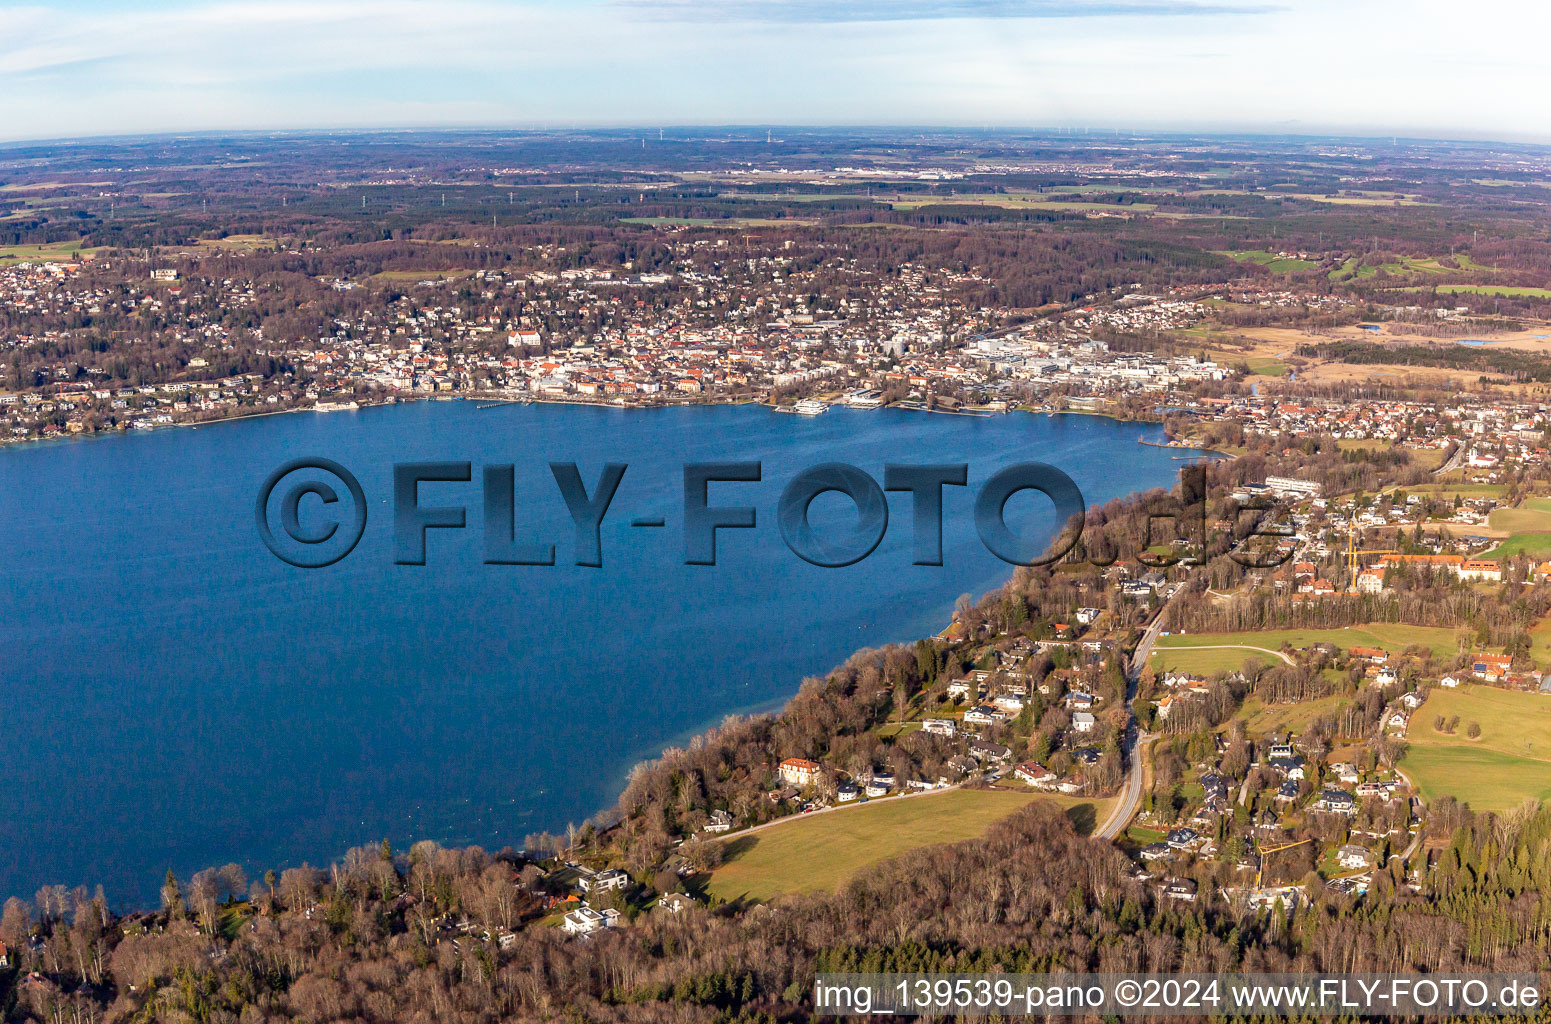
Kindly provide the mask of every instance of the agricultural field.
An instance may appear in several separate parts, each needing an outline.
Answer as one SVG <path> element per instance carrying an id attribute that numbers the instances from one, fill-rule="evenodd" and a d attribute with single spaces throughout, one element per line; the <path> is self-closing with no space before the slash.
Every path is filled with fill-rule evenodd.
<path id="1" fill-rule="evenodd" d="M 1508 538 L 1483 556 L 1489 558 L 1509 557 L 1519 554 L 1543 555 L 1551 554 L 1551 497 L 1527 498 L 1519 507 L 1493 510 L 1488 521 L 1492 531 L 1499 531 Z"/>
<path id="2" fill-rule="evenodd" d="M 0 266 L 26 262 L 34 263 L 51 262 L 70 262 L 93 255 L 93 249 L 83 249 L 81 241 L 65 242 L 23 246 L 0 246 Z"/>
<path id="3" fill-rule="evenodd" d="M 1415 713 L 1406 737 L 1409 747 L 1401 766 L 1428 801 L 1449 794 L 1479 811 L 1510 811 L 1526 799 L 1551 800 L 1551 696 L 1468 685 L 1456 690 L 1435 689 L 1425 704 Z M 1440 714 L 1446 719 L 1460 719 L 1453 733 L 1438 732 L 1433 723 Z M 1480 726 L 1480 736 L 1472 740 L 1467 733 L 1471 722 Z"/>
<path id="4" fill-rule="evenodd" d="M 1455 285 L 1437 285 L 1435 290 L 1441 294 L 1471 294 L 1512 298 L 1528 298 L 1551 299 L 1551 289 L 1539 287 L 1496 285 L 1457 284 Z"/>
<path id="5" fill-rule="evenodd" d="M 1476 263 L 1467 256 L 1462 254 L 1454 257 L 1457 267 L 1444 266 L 1436 257 L 1401 257 L 1394 261 L 1376 265 L 1371 264 L 1359 265 L 1359 257 L 1350 257 L 1328 275 L 1332 281 L 1363 280 L 1375 277 L 1381 270 L 1392 276 L 1401 276 L 1410 274 L 1431 275 L 1447 275 L 1466 272 L 1489 272 L 1494 269 Z M 1457 287 L 1471 287 L 1467 286 L 1439 285 L 1438 289 L 1442 291 Z"/>
<path id="6" fill-rule="evenodd" d="M 1250 196 L 1267 200 L 1294 199 L 1332 205 L 1363 206 L 1405 206 L 1432 205 L 1422 203 L 1415 194 L 1354 190 L 1332 193 L 1261 191 L 1252 192 L 1240 189 L 1200 189 L 1184 193 L 1190 197 L 1219 196 Z"/>
<path id="7" fill-rule="evenodd" d="M 1426 495 L 1441 500 L 1451 500 L 1457 496 L 1463 499 L 1486 498 L 1501 499 L 1509 488 L 1501 484 L 1451 483 L 1418 485 L 1405 488 L 1408 494 Z"/>
<path id="8" fill-rule="evenodd" d="M 1217 645 L 1235 645 L 1243 647 L 1256 647 L 1277 651 L 1285 641 L 1295 648 L 1303 648 L 1317 642 L 1329 642 L 1344 650 L 1357 646 L 1381 647 L 1396 654 L 1411 644 L 1429 647 L 1436 656 L 1449 657 L 1459 650 L 1454 629 L 1386 623 L 1371 623 L 1363 626 L 1328 629 L 1300 629 L 1210 634 L 1173 634 L 1159 638 L 1154 650 L 1166 651 L 1172 648 Z M 1238 660 L 1253 652 L 1240 652 Z"/>
<path id="9" fill-rule="evenodd" d="M 1241 263 L 1255 263 L 1277 273 L 1289 273 L 1313 269 L 1319 265 L 1314 261 L 1279 256 L 1267 250 L 1241 250 L 1239 251 L 1218 251 L 1218 254 L 1227 256 Z"/>
<path id="10" fill-rule="evenodd" d="M 378 283 L 414 284 L 423 281 L 434 281 L 439 282 L 457 280 L 468 276 L 473 271 L 465 270 L 406 270 L 404 271 L 383 271 L 373 275 L 369 279 Z"/>
<path id="11" fill-rule="evenodd" d="M 707 888 L 712 895 L 728 901 L 741 897 L 763 901 L 781 893 L 834 889 L 868 867 L 917 847 L 978 837 L 993 823 L 1036 800 L 1062 808 L 1082 830 L 1091 831 L 1107 814 L 1111 801 L 1033 793 L 1021 790 L 982 790 L 960 789 L 939 794 L 887 799 L 789 820 L 753 834 L 728 837 L 725 862 L 714 871 Z"/>
<path id="12" fill-rule="evenodd" d="M 732 228 L 809 226 L 819 223 L 817 219 L 803 218 L 704 218 L 682 217 L 628 217 L 619 219 L 619 223 L 643 225 L 657 227 L 709 227 Z"/>
<path id="13" fill-rule="evenodd" d="M 218 252 L 241 254 L 249 254 L 256 251 L 273 249 L 279 242 L 275 238 L 258 234 L 234 234 L 215 239 L 203 239 L 190 246 L 176 247 L 172 250 L 181 253 L 192 253 L 203 256 Z"/>
<path id="14" fill-rule="evenodd" d="M 914 197 L 890 201 L 891 208 L 898 211 L 911 211 L 928 206 L 951 205 L 986 206 L 1020 210 L 1039 209 L 1053 209 L 1077 211 L 1109 210 L 1114 211 L 1149 212 L 1156 209 L 1156 203 L 1142 202 L 1121 203 L 1096 201 L 1065 194 L 1030 193 L 1011 192 L 1005 193 L 942 195 Z"/>
<path id="15" fill-rule="evenodd" d="M 1330 194 L 1312 193 L 1276 193 L 1277 196 L 1334 205 L 1377 206 L 1404 206 L 1433 205 L 1421 202 L 1417 196 L 1412 194 L 1362 191 L 1354 191 Z"/>
<path id="16" fill-rule="evenodd" d="M 1537 621 L 1528 631 L 1531 641 L 1530 655 L 1540 669 L 1551 669 L 1551 617 Z"/>
<path id="17" fill-rule="evenodd" d="M 1551 556 L 1551 533 L 1516 533 L 1509 536 L 1492 549 L 1484 553 L 1481 557 L 1491 559 L 1505 558 L 1523 554 L 1535 557 Z"/>

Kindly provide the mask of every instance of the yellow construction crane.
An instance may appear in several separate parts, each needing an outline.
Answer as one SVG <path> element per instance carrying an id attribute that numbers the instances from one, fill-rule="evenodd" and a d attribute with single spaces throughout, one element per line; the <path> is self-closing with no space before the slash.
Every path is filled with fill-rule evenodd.
<path id="1" fill-rule="evenodd" d="M 1257 838 L 1256 845 L 1258 864 L 1256 890 L 1263 889 L 1263 875 L 1265 859 L 1267 855 L 1310 843 L 1314 840 L 1308 839 L 1276 845 L 1268 848 L 1262 847 Z"/>
<path id="2" fill-rule="evenodd" d="M 1360 550 L 1356 548 L 1356 531 L 1355 527 L 1348 532 L 1347 560 L 1349 575 L 1348 585 L 1351 592 L 1355 592 L 1357 576 L 1357 560 L 1359 555 L 1378 555 L 1397 554 L 1402 553 L 1397 549 L 1376 549 Z"/>

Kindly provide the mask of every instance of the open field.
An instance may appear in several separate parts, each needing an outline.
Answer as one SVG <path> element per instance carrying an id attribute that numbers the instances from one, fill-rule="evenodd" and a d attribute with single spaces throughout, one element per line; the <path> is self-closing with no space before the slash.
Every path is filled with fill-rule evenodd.
<path id="1" fill-rule="evenodd" d="M 764 901 L 777 894 L 837 888 L 861 870 L 914 848 L 976 837 L 984 833 L 991 824 L 1036 800 L 1061 807 L 1085 830 L 1091 830 L 1106 816 L 1110 801 L 1040 794 L 1027 791 L 962 789 L 936 795 L 889 799 L 792 820 L 753 834 L 728 837 L 726 861 L 712 875 L 708 888 L 713 895 L 728 900 L 745 897 Z"/>
<path id="2" fill-rule="evenodd" d="M 1244 250 L 1242 251 L 1219 251 L 1219 255 L 1225 255 L 1239 262 L 1257 264 L 1277 273 L 1288 273 L 1312 269 L 1319 265 L 1313 261 L 1279 256 L 1267 250 Z"/>
<path id="3" fill-rule="evenodd" d="M 406 271 L 384 271 L 370 276 L 369 280 L 386 283 L 416 283 L 420 281 L 448 281 L 462 279 L 473 272 L 468 270 L 426 270 L 422 271 L 408 270 Z"/>
<path id="4" fill-rule="evenodd" d="M 1286 376 L 1288 371 L 1287 364 L 1273 357 L 1251 357 L 1242 360 L 1248 368 L 1251 374 L 1258 375 L 1280 377 Z"/>
<path id="5" fill-rule="evenodd" d="M 1079 191 L 1061 189 L 1044 192 L 1012 191 L 1002 192 L 927 193 L 877 189 L 870 192 L 860 192 L 849 189 L 819 192 L 763 192 L 731 190 L 719 194 L 721 199 L 746 202 L 799 204 L 815 204 L 838 201 L 865 202 L 887 206 L 896 211 L 908 212 L 931 206 L 983 206 L 1017 210 L 1039 209 L 1080 211 L 1097 210 L 1148 212 L 1155 210 L 1157 204 L 1148 202 L 1121 203 L 1096 201 L 1093 196 L 1112 195 L 1136 196 L 1138 191 L 1105 186 Z"/>
<path id="6" fill-rule="evenodd" d="M 1387 441 L 1371 439 L 1339 439 L 1336 446 L 1342 451 L 1365 451 L 1371 453 L 1386 451 L 1392 446 Z M 1413 449 L 1406 449 L 1416 464 L 1434 470 L 1445 461 L 1445 449 Z M 1405 488 L 1408 494 L 1417 488 Z"/>
<path id="7" fill-rule="evenodd" d="M 1280 196 L 1333 205 L 1372 206 L 1406 206 L 1435 205 L 1421 202 L 1417 196 L 1411 194 L 1376 192 L 1355 192 L 1331 194 L 1309 193 L 1275 193 Z"/>
<path id="8" fill-rule="evenodd" d="M 0 247 L 0 266 L 24 262 L 71 262 L 77 260 L 84 254 L 91 254 L 93 250 L 83 249 L 80 241 L 73 241 L 38 245 Z"/>
<path id="9" fill-rule="evenodd" d="M 1483 558 L 1496 559 L 1525 554 L 1535 557 L 1551 556 L 1551 533 L 1516 533 L 1509 536 L 1496 546 L 1482 555 Z"/>
<path id="10" fill-rule="evenodd" d="M 1488 521 L 1493 535 L 1505 538 L 1498 546 L 1483 556 L 1490 558 L 1508 557 L 1524 553 L 1535 555 L 1551 554 L 1551 498 L 1538 497 L 1525 499 L 1519 507 L 1493 510 Z"/>
<path id="11" fill-rule="evenodd" d="M 1299 381 L 1316 384 L 1357 382 L 1374 380 L 1394 384 L 1409 382 L 1467 390 L 1478 387 L 1480 371 L 1399 364 L 1351 364 L 1296 355 L 1297 347 L 1328 341 L 1394 342 L 1430 345 L 1448 344 L 1447 339 L 1420 334 L 1399 323 L 1384 323 L 1381 331 L 1368 331 L 1354 325 L 1313 330 L 1282 327 L 1227 328 L 1220 325 L 1197 325 L 1174 336 L 1198 340 L 1218 358 L 1230 365 L 1257 360 L 1284 362 L 1297 371 Z M 1531 322 L 1518 331 L 1474 332 L 1471 337 L 1490 341 L 1493 348 L 1505 347 L 1551 355 L 1551 324 Z M 1499 382 L 1510 389 L 1529 392 L 1537 385 L 1513 383 L 1502 377 Z"/>
<path id="12" fill-rule="evenodd" d="M 1381 264 L 1369 264 L 1359 265 L 1358 257 L 1350 257 L 1328 275 L 1332 281 L 1361 280 L 1376 277 L 1380 271 L 1392 276 L 1402 276 L 1410 274 L 1431 275 L 1448 275 L 1472 271 L 1488 272 L 1494 269 L 1474 263 L 1468 256 L 1455 256 L 1456 267 L 1445 266 L 1434 257 L 1401 257 L 1394 261 Z M 1439 285 L 1440 291 L 1453 286 Z"/>
<path id="13" fill-rule="evenodd" d="M 1253 660 L 1267 666 L 1278 660 L 1268 655 L 1242 647 L 1227 647 L 1196 650 L 1155 647 L 1149 654 L 1148 664 L 1155 672 L 1176 671 L 1197 674 L 1208 677 L 1218 672 L 1236 671 L 1241 669 L 1247 660 Z"/>
<path id="14" fill-rule="evenodd" d="M 629 217 L 619 219 L 619 223 L 663 227 L 683 226 L 692 227 L 740 228 L 753 227 L 810 226 L 819 223 L 817 219 L 803 218 L 702 218 L 680 217 Z"/>
<path id="15" fill-rule="evenodd" d="M 1508 488 L 1504 485 L 1498 484 L 1454 483 L 1418 485 L 1406 488 L 1407 494 L 1414 493 L 1451 501 L 1456 496 L 1466 499 L 1485 497 L 1500 498 L 1506 494 Z"/>
<path id="16" fill-rule="evenodd" d="M 1530 627 L 1528 632 L 1531 639 L 1530 655 L 1541 669 L 1551 668 L 1551 617 L 1540 620 Z"/>
<path id="17" fill-rule="evenodd" d="M 1530 497 L 1524 499 L 1517 507 L 1496 509 L 1490 514 L 1488 522 L 1492 529 L 1511 534 L 1520 533 L 1551 532 L 1551 498 L 1543 497 Z"/>
<path id="18" fill-rule="evenodd" d="M 176 247 L 168 247 L 168 251 L 206 255 L 217 252 L 245 254 L 262 249 L 270 249 L 278 244 L 278 240 L 268 236 L 256 234 L 234 234 L 217 239 L 202 239 L 190 246 Z"/>
<path id="19" fill-rule="evenodd" d="M 1475 294 L 1491 296 L 1535 298 L 1551 299 L 1551 289 L 1536 287 L 1501 285 L 1456 284 L 1436 285 L 1436 292 L 1448 294 Z"/>
<path id="20" fill-rule="evenodd" d="M 1257 698 L 1250 695 L 1230 721 L 1237 720 L 1244 722 L 1248 733 L 1252 736 L 1263 736 L 1301 733 L 1314 721 L 1321 716 L 1335 711 L 1347 700 L 1339 695 L 1291 704 L 1266 705 Z"/>
<path id="21" fill-rule="evenodd" d="M 1423 203 L 1414 194 L 1354 190 L 1335 193 L 1287 192 L 1275 191 L 1253 191 L 1223 188 L 1193 190 L 1184 194 L 1190 197 L 1219 196 L 1252 196 L 1266 200 L 1281 199 L 1296 199 L 1332 205 L 1371 206 L 1402 206 L 1433 205 Z"/>
<path id="22" fill-rule="evenodd" d="M 1427 800 L 1449 794 L 1479 810 L 1504 811 L 1516 807 L 1525 799 L 1551 800 L 1551 696 L 1469 685 L 1456 690 L 1435 689 L 1425 704 L 1416 712 L 1406 738 L 1410 748 L 1401 766 Z M 1432 724 L 1438 715 L 1460 718 L 1454 734 L 1439 733 Z M 1469 739 L 1466 731 L 1472 721 L 1482 727 L 1479 739 Z"/>
<path id="23" fill-rule="evenodd" d="M 1454 630 L 1441 627 L 1428 627 L 1386 623 L 1371 623 L 1361 626 L 1332 629 L 1301 629 L 1209 634 L 1174 634 L 1159 638 L 1154 649 L 1165 650 L 1171 648 L 1221 644 L 1250 646 L 1278 650 L 1284 642 L 1301 649 L 1319 641 L 1332 643 L 1344 650 L 1354 646 L 1380 647 L 1396 653 L 1411 645 L 1427 646 L 1437 656 L 1452 656 L 1458 650 Z M 1252 652 L 1224 652 L 1247 654 Z"/>
<path id="24" fill-rule="evenodd" d="M 1045 209 L 1081 211 L 1104 210 L 1113 211 L 1150 212 L 1157 208 L 1155 203 L 1135 202 L 1126 204 L 1099 202 L 1074 197 L 1069 194 L 1013 193 L 967 194 L 944 196 L 911 197 L 890 202 L 892 209 L 899 211 L 910 211 L 929 206 L 951 205 L 988 206 L 1006 209 Z"/>

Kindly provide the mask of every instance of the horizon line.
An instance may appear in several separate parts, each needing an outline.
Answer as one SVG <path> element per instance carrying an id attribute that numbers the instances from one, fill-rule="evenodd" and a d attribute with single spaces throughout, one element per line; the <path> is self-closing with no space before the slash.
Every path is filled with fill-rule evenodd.
<path id="1" fill-rule="evenodd" d="M 1038 125 L 1003 123 L 839 122 L 761 121 L 739 122 L 622 122 L 539 121 L 450 124 L 218 127 L 161 129 L 73 135 L 0 137 L 0 148 L 50 144 L 84 144 L 116 141 L 171 139 L 183 137 L 373 135 L 502 132 L 542 134 L 634 131 L 655 132 L 744 130 L 760 132 L 774 130 L 821 132 L 866 131 L 896 131 L 993 134 L 1022 133 L 1034 136 L 1120 138 L 1136 140 L 1158 137 L 1327 139 L 1354 142 L 1494 144 L 1551 148 L 1551 136 L 1526 135 L 1518 138 L 1484 134 L 1419 133 L 1417 128 L 1286 126 L 1164 127 L 1060 124 Z M 647 142 L 698 141 L 685 139 L 653 139 L 646 135 Z"/>

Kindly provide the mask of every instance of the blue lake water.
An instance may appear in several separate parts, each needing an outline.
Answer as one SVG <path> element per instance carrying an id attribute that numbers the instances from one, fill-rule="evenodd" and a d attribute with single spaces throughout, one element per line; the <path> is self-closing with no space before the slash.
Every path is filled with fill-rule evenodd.
<path id="1" fill-rule="evenodd" d="M 351 413 L 304 414 L 0 450 L 0 664 L 7 749 L 0 772 L 0 899 L 48 883 L 102 883 L 120 903 L 152 902 L 162 876 L 235 860 L 251 871 L 327 861 L 351 846 L 382 839 L 519 847 L 525 834 L 578 822 L 613 802 L 631 765 L 737 712 L 772 708 L 856 649 L 936 632 L 962 592 L 984 593 L 1012 571 L 980 544 L 970 517 L 975 489 L 996 470 L 1019 461 L 1050 461 L 1074 477 L 1089 504 L 1174 481 L 1180 462 L 1136 439 L 1161 440 L 1159 428 L 1086 416 L 985 418 L 838 409 L 813 419 L 729 406 L 637 411 L 547 405 L 483 408 L 457 403 L 418 403 Z M 944 567 L 911 566 L 911 496 L 891 493 L 888 535 L 872 557 L 842 570 L 808 566 L 784 546 L 773 515 L 782 487 L 802 469 L 830 460 L 854 463 L 881 481 L 884 462 L 968 462 L 970 488 L 945 488 Z M 297 570 L 273 557 L 257 538 L 253 504 L 266 475 L 299 455 L 333 458 L 359 477 L 371 512 L 363 540 L 349 557 L 325 570 Z M 422 484 L 421 505 L 465 505 L 469 529 L 431 531 L 426 567 L 394 565 L 391 493 L 395 461 L 472 461 L 474 482 Z M 711 504 L 756 506 L 758 527 L 718 534 L 718 566 L 685 566 L 682 465 L 685 461 L 762 460 L 763 482 L 712 484 Z M 515 463 L 517 535 L 556 543 L 556 567 L 484 566 L 480 467 Z M 605 461 L 630 465 L 602 528 L 603 568 L 574 566 L 573 528 L 547 463 L 574 460 L 591 491 Z M 1052 518 L 1028 492 L 1009 502 L 1009 519 L 1023 530 L 1052 530 Z M 849 501 L 833 493 L 814 501 L 816 525 L 855 522 Z M 665 528 L 631 528 L 632 518 L 658 516 Z"/>

